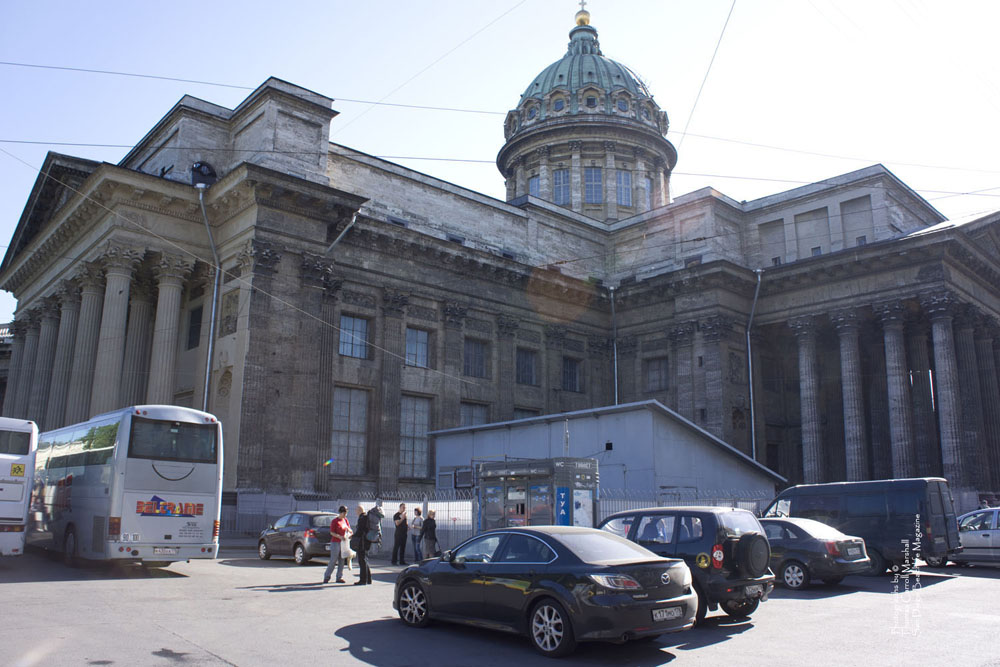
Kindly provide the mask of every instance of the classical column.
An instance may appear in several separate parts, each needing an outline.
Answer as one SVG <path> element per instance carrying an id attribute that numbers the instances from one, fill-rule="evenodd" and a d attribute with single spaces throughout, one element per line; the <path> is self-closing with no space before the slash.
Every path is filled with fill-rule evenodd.
<path id="1" fill-rule="evenodd" d="M 515 159 L 515 196 L 520 197 L 528 194 L 527 185 L 527 173 L 525 156 L 521 155 Z"/>
<path id="2" fill-rule="evenodd" d="M 91 416 L 103 413 L 121 406 L 120 397 L 125 346 L 126 321 L 132 277 L 143 252 L 134 248 L 108 243 L 103 259 L 106 273 L 105 292 L 92 389 L 90 411 Z"/>
<path id="3" fill-rule="evenodd" d="M 822 482 L 823 453 L 822 449 L 821 428 L 818 405 L 818 374 L 816 350 L 816 320 L 814 316 L 802 316 L 791 320 L 789 324 L 798 339 L 800 391 L 801 433 L 803 453 L 803 482 L 808 483 Z"/>
<path id="4" fill-rule="evenodd" d="M 963 458 L 969 464 L 965 468 L 966 477 L 969 483 L 982 490 L 988 489 L 989 475 L 984 437 L 983 410 L 981 399 L 979 374 L 981 367 L 977 358 L 974 337 L 974 330 L 980 313 L 966 303 L 958 309 L 954 322 L 955 341 L 959 382 L 959 397 L 962 405 L 963 447 Z"/>
<path id="5" fill-rule="evenodd" d="M 831 318 L 838 333 L 839 338 L 843 408 L 846 475 L 847 481 L 858 481 L 866 479 L 868 470 L 866 432 L 859 339 L 859 324 L 856 311 L 852 308 L 839 311 L 831 314 Z"/>
<path id="6" fill-rule="evenodd" d="M 981 396 L 984 413 L 985 441 L 990 471 L 988 488 L 995 489 L 1000 488 L 1000 382 L 998 382 L 997 371 L 993 351 L 993 347 L 997 334 L 996 320 L 984 317 L 980 321 L 976 331 L 976 355 L 980 365 L 979 375 Z"/>
<path id="7" fill-rule="evenodd" d="M 910 384 L 905 345 L 904 328 L 906 311 L 902 303 L 897 301 L 877 305 L 875 309 L 881 319 L 883 328 L 886 362 L 886 372 L 888 395 L 893 477 L 897 478 L 913 476 L 916 472 L 915 449 L 913 437 L 912 400 L 910 393 Z"/>
<path id="8" fill-rule="evenodd" d="M 538 147 L 537 151 L 539 158 L 539 198 L 552 202 L 552 193 L 551 172 L 549 164 L 550 146 L 546 146 Z"/>
<path id="9" fill-rule="evenodd" d="M 409 299 L 407 294 L 387 289 L 382 292 L 382 326 L 381 375 L 378 392 L 381 400 L 381 419 L 378 430 L 379 438 L 379 472 L 378 491 L 383 492 L 397 490 L 400 475 L 401 399 L 401 377 L 406 355 L 403 315 Z M 428 451 L 427 463 L 429 476 L 436 476 L 431 469 L 432 460 Z"/>
<path id="10" fill-rule="evenodd" d="M 617 187 L 616 150 L 616 146 L 615 142 L 607 141 L 604 144 L 605 153 L 604 178 L 605 190 L 604 197 L 606 204 L 606 215 L 607 219 L 614 220 L 618 220 Z"/>
<path id="11" fill-rule="evenodd" d="M 506 200 L 510 201 L 516 198 L 516 189 L 515 170 L 512 168 L 508 168 L 504 173 L 505 178 Z"/>
<path id="12" fill-rule="evenodd" d="M 24 349 L 22 361 L 20 365 L 15 408 L 15 416 L 34 420 L 38 417 L 28 412 L 30 405 L 30 398 L 36 374 L 36 363 L 40 330 L 38 312 L 30 312 L 27 317 Z"/>
<path id="13" fill-rule="evenodd" d="M 452 379 L 444 383 L 441 393 L 441 406 L 439 407 L 441 418 L 440 428 L 451 428 L 460 426 L 461 381 L 455 380 L 463 375 L 463 359 L 464 343 L 463 328 L 468 308 L 458 302 L 450 301 L 443 304 L 444 331 L 443 364 L 444 376 Z"/>
<path id="14" fill-rule="evenodd" d="M 951 483 L 953 488 L 966 488 L 972 482 L 965 477 L 962 456 L 962 417 L 956 356 L 952 325 L 953 314 L 957 301 L 950 292 L 940 291 L 920 295 L 920 302 L 931 321 L 934 352 L 936 389 L 935 394 L 937 401 L 943 475 Z"/>
<path id="15" fill-rule="evenodd" d="M 86 420 L 90 414 L 89 410 L 100 323 L 104 293 L 102 269 L 96 263 L 86 263 L 77 279 L 81 286 L 81 303 L 67 399 L 63 424 L 72 424 Z"/>
<path id="16" fill-rule="evenodd" d="M 584 186 L 581 162 L 582 142 L 578 141 L 570 141 L 569 146 L 571 153 L 570 183 L 571 209 L 576 212 L 581 212 L 583 205 L 583 194 Z"/>
<path id="17" fill-rule="evenodd" d="M 681 322 L 671 328 L 667 336 L 671 340 L 673 351 L 672 355 L 675 360 L 676 373 L 674 385 L 676 387 L 675 396 L 677 412 L 690 421 L 695 421 L 695 401 L 693 357 L 693 350 L 692 346 L 696 322 Z"/>
<path id="18" fill-rule="evenodd" d="M 158 258 L 153 267 L 155 276 L 158 282 L 158 291 L 152 344 L 150 354 L 150 366 L 146 398 L 146 402 L 152 404 L 172 404 L 174 400 L 174 374 L 179 332 L 180 305 L 184 281 L 194 265 L 191 261 L 181 256 L 164 253 Z"/>
<path id="19" fill-rule="evenodd" d="M 548 390 L 546 394 L 546 413 L 553 413 L 563 411 L 565 404 L 562 389 L 563 355 L 566 333 L 566 326 L 551 324 L 544 327 L 545 358 L 543 378 L 543 388 Z"/>
<path id="20" fill-rule="evenodd" d="M 701 374 L 704 379 L 703 393 L 699 393 L 697 402 L 706 406 L 706 420 L 701 426 L 716 436 L 729 442 L 724 426 L 724 398 L 726 394 L 723 349 L 723 341 L 734 331 L 735 323 L 726 316 L 716 315 L 701 321 L 699 327 L 704 345 L 703 370 Z"/>
<path id="21" fill-rule="evenodd" d="M 131 289 L 122 378 L 121 403 L 125 406 L 137 405 L 145 402 L 145 394 L 147 386 L 153 311 L 153 296 L 155 287 L 151 276 L 141 274 L 136 280 Z"/>
<path id="22" fill-rule="evenodd" d="M 646 154 L 644 150 L 638 147 L 634 149 L 635 169 L 634 173 L 637 179 L 641 181 L 637 183 L 633 183 L 633 192 L 637 194 L 638 200 L 633 199 L 633 205 L 637 213 L 642 213 L 648 210 L 647 200 L 652 202 L 652 193 L 647 193 L 645 180 L 646 168 L 645 160 Z"/>
<path id="23" fill-rule="evenodd" d="M 907 343 L 910 372 L 910 382 L 913 407 L 914 440 L 917 460 L 917 474 L 921 476 L 941 476 L 936 420 L 932 396 L 928 334 L 928 322 L 922 318 L 909 321 L 907 331 Z"/>
<path id="24" fill-rule="evenodd" d="M 512 419 L 514 410 L 514 393 L 516 385 L 516 361 L 515 338 L 519 325 L 518 319 L 500 313 L 497 317 L 498 345 L 498 371 L 497 386 L 498 392 L 497 421 Z"/>
<path id="25" fill-rule="evenodd" d="M 65 281 L 59 291 L 61 306 L 59 325 L 53 368 L 45 419 L 45 428 L 52 429 L 63 426 L 72 367 L 75 344 L 80 313 L 80 287 L 75 281 Z"/>
<path id="26" fill-rule="evenodd" d="M 653 187 L 654 195 L 653 193 L 652 204 L 653 208 L 662 207 L 669 203 L 669 194 L 667 181 L 665 175 L 665 161 L 661 158 L 657 156 L 654 160 Z"/>
<path id="27" fill-rule="evenodd" d="M 3 405 L 3 417 L 15 417 L 16 401 L 19 379 L 19 373 L 24 354 L 24 349 L 26 326 L 22 320 L 16 320 L 10 325 L 13 338 L 10 364 L 9 368 L 7 385 Z"/>
<path id="28" fill-rule="evenodd" d="M 41 427 L 45 427 L 47 404 L 52 378 L 53 365 L 59 326 L 59 307 L 58 298 L 48 297 L 43 300 L 40 310 L 40 333 L 34 374 L 35 378 L 31 388 L 28 413 Z"/>
<path id="29" fill-rule="evenodd" d="M 888 479 L 892 477 L 891 446 L 892 439 L 889 415 L 888 385 L 884 349 L 884 330 L 871 319 L 871 324 L 863 333 L 862 349 L 869 352 L 870 371 L 868 393 L 870 424 L 870 443 L 869 456 L 871 463 L 870 470 L 873 479 Z"/>

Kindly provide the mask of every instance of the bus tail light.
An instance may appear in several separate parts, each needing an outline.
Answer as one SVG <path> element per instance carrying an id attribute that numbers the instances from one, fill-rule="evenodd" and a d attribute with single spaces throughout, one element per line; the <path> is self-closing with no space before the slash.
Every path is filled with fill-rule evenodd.
<path id="1" fill-rule="evenodd" d="M 213 522 L 213 532 L 212 536 L 214 541 L 218 540 L 220 529 L 220 523 L 218 519 Z"/>
<path id="2" fill-rule="evenodd" d="M 22 523 L 17 525 L 0 525 L 0 532 L 24 532 L 25 527 Z"/>
<path id="3" fill-rule="evenodd" d="M 120 534 L 121 530 L 121 517 L 110 517 L 108 523 L 108 537 L 116 537 Z"/>

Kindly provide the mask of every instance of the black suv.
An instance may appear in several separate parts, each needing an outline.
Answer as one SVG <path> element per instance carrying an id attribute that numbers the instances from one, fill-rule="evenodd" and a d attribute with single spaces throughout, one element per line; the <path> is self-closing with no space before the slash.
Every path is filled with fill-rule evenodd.
<path id="1" fill-rule="evenodd" d="M 699 599 L 695 623 L 702 622 L 708 611 L 720 608 L 731 617 L 746 617 L 755 611 L 760 601 L 766 600 L 774 585 L 774 577 L 769 569 L 770 547 L 760 523 L 752 513 L 746 510 L 718 507 L 661 507 L 620 512 L 609 516 L 600 523 L 599 528 L 627 538 L 662 556 L 681 558 L 688 564 Z"/>

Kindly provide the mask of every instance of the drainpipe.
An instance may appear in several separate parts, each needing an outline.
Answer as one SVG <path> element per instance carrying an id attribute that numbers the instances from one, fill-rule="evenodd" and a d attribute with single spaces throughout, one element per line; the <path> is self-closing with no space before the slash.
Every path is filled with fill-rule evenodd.
<path id="1" fill-rule="evenodd" d="M 763 270 L 764 269 L 760 268 L 755 270 L 757 280 L 756 285 L 753 302 L 746 330 L 746 342 L 748 369 L 748 376 L 751 428 L 751 458 L 756 462 L 756 438 L 754 382 L 751 340 L 751 332 L 760 290 Z"/>
<path id="2" fill-rule="evenodd" d="M 222 270 L 207 215 L 203 199 L 203 195 L 208 186 L 204 183 L 199 183 L 194 186 L 198 189 L 199 202 L 215 265 L 215 276 L 212 297 L 212 302 L 205 375 L 204 392 L 202 410 L 208 413 L 208 407 L 211 371 L 214 348 L 216 313 L 221 275 Z"/>
<path id="3" fill-rule="evenodd" d="M 616 315 L 615 306 L 615 289 L 612 285 L 609 289 L 611 305 L 612 335 L 613 357 L 613 372 L 614 404 L 619 405 L 618 370 L 617 333 Z"/>

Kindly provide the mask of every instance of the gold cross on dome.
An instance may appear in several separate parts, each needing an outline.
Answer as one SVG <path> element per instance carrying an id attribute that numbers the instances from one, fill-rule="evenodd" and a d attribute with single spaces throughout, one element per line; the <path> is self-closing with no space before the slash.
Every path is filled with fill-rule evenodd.
<path id="1" fill-rule="evenodd" d="M 580 0 L 581 11 L 585 11 L 586 0 Z"/>

